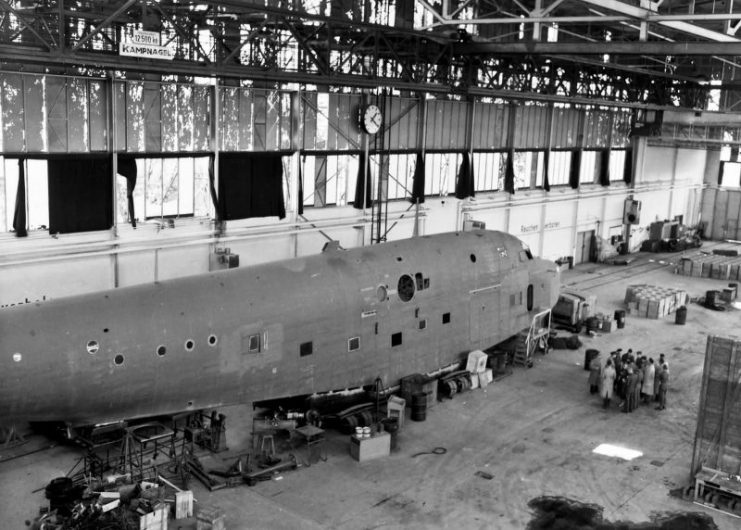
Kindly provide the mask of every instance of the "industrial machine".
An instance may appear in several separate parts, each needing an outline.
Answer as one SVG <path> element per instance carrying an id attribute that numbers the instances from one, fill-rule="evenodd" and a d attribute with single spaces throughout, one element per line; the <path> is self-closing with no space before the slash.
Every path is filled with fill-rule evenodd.
<path id="1" fill-rule="evenodd" d="M 585 295 L 574 292 L 563 292 L 559 296 L 557 301 L 551 312 L 552 325 L 564 327 L 577 333 L 581 332 L 587 318 L 591 316 L 594 307 L 596 303 L 596 297 L 593 295 Z"/>

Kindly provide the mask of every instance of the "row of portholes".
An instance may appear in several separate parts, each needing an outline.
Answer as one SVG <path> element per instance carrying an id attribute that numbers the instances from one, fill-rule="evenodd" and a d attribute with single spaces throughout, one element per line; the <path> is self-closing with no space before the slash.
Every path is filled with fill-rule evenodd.
<path id="1" fill-rule="evenodd" d="M 99 345 L 97 341 L 92 340 L 87 343 L 87 350 L 91 355 L 96 353 L 99 349 Z M 191 339 L 187 339 L 184 345 L 186 351 L 192 351 L 195 346 L 195 342 Z M 167 352 L 166 346 L 163 345 L 159 345 L 156 350 L 158 356 L 163 357 Z M 124 361 L 124 356 L 121 354 L 117 354 L 114 358 L 114 364 L 121 366 Z M 208 337 L 207 341 L 210 346 L 215 346 L 219 340 L 212 334 Z M 18 359 L 13 358 L 16 362 L 20 361 L 20 354 L 18 354 Z"/>

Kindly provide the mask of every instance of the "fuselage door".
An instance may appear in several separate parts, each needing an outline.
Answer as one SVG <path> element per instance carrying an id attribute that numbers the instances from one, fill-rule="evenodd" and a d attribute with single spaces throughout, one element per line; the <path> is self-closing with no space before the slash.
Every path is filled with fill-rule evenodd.
<path id="1" fill-rule="evenodd" d="M 500 285 L 492 285 L 471 291 L 470 312 L 470 338 L 472 342 L 480 345 L 492 337 L 497 335 L 499 327 L 499 309 Z"/>

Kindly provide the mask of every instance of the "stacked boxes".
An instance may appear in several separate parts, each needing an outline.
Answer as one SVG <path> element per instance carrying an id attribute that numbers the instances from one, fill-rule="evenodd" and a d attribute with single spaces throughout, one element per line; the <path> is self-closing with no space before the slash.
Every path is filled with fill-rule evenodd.
<path id="1" fill-rule="evenodd" d="M 481 387 L 485 387 L 492 381 L 493 377 L 492 371 L 486 368 L 487 365 L 488 355 L 480 350 L 474 350 L 469 353 L 467 361 L 466 369 L 470 374 L 473 389 Z"/>
<path id="2" fill-rule="evenodd" d="M 625 302 L 628 307 L 629 313 L 640 317 L 656 319 L 661 318 L 673 312 L 679 307 L 686 304 L 688 300 L 688 296 L 685 291 L 677 289 L 666 288 L 648 285 L 631 285 L 626 288 Z"/>
<path id="3" fill-rule="evenodd" d="M 737 257 L 720 254 L 708 254 L 699 252 L 689 257 L 682 257 L 676 269 L 676 273 L 687 276 L 700 277 L 723 280 L 737 281 L 741 279 L 739 272 L 741 268 L 741 257 Z"/>

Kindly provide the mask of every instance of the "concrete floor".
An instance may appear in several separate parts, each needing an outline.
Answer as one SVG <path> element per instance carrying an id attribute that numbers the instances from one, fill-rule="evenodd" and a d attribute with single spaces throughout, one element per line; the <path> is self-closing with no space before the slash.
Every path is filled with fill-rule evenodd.
<path id="1" fill-rule="evenodd" d="M 606 520 L 647 521 L 658 512 L 706 512 L 721 530 L 741 528 L 740 519 L 669 496 L 669 491 L 688 483 L 707 334 L 732 336 L 739 326 L 739 311 L 716 312 L 691 304 L 685 326 L 675 325 L 673 315 L 657 321 L 628 316 L 625 328 L 593 337 L 582 336 L 583 346 L 578 350 L 555 350 L 545 356 L 538 355 L 533 369 L 515 368 L 513 373 L 483 390 L 475 390 L 437 404 L 422 423 L 407 420 L 399 436 L 399 448 L 388 457 L 360 464 L 350 458 L 348 437 L 331 433 L 328 442 L 328 460 L 284 474 L 277 480 L 210 493 L 194 482 L 194 491 L 199 504 L 218 506 L 227 513 L 227 528 L 303 529 L 322 528 L 362 529 L 379 528 L 525 528 L 533 516 L 527 502 L 541 495 L 556 495 L 602 506 Z M 640 350 L 656 359 L 663 351 L 670 365 L 671 379 L 666 411 L 643 405 L 633 414 L 620 413 L 615 402 L 610 410 L 603 410 L 599 398 L 590 395 L 582 364 L 586 347 L 608 352 L 618 347 Z M 622 305 L 626 285 L 640 283 L 686 289 L 692 297 L 725 286 L 725 282 L 674 275 L 672 264 L 678 254 L 659 264 L 660 255 L 641 254 L 628 266 L 585 264 L 563 272 L 562 283 L 597 294 L 598 310 L 611 314 Z M 79 455 L 69 448 L 57 447 L 0 463 L 0 511 L 5 529 L 22 528 L 46 502 L 42 493 L 30 493 L 70 469 Z M 231 452 L 242 451 L 247 443 L 251 411 L 247 406 L 225 409 Z M 630 462 L 591 453 L 602 442 L 620 445 L 643 452 L 642 456 Z M 445 455 L 413 455 L 439 446 L 448 449 Z M 479 470 L 494 476 L 489 480 L 475 474 Z"/>

